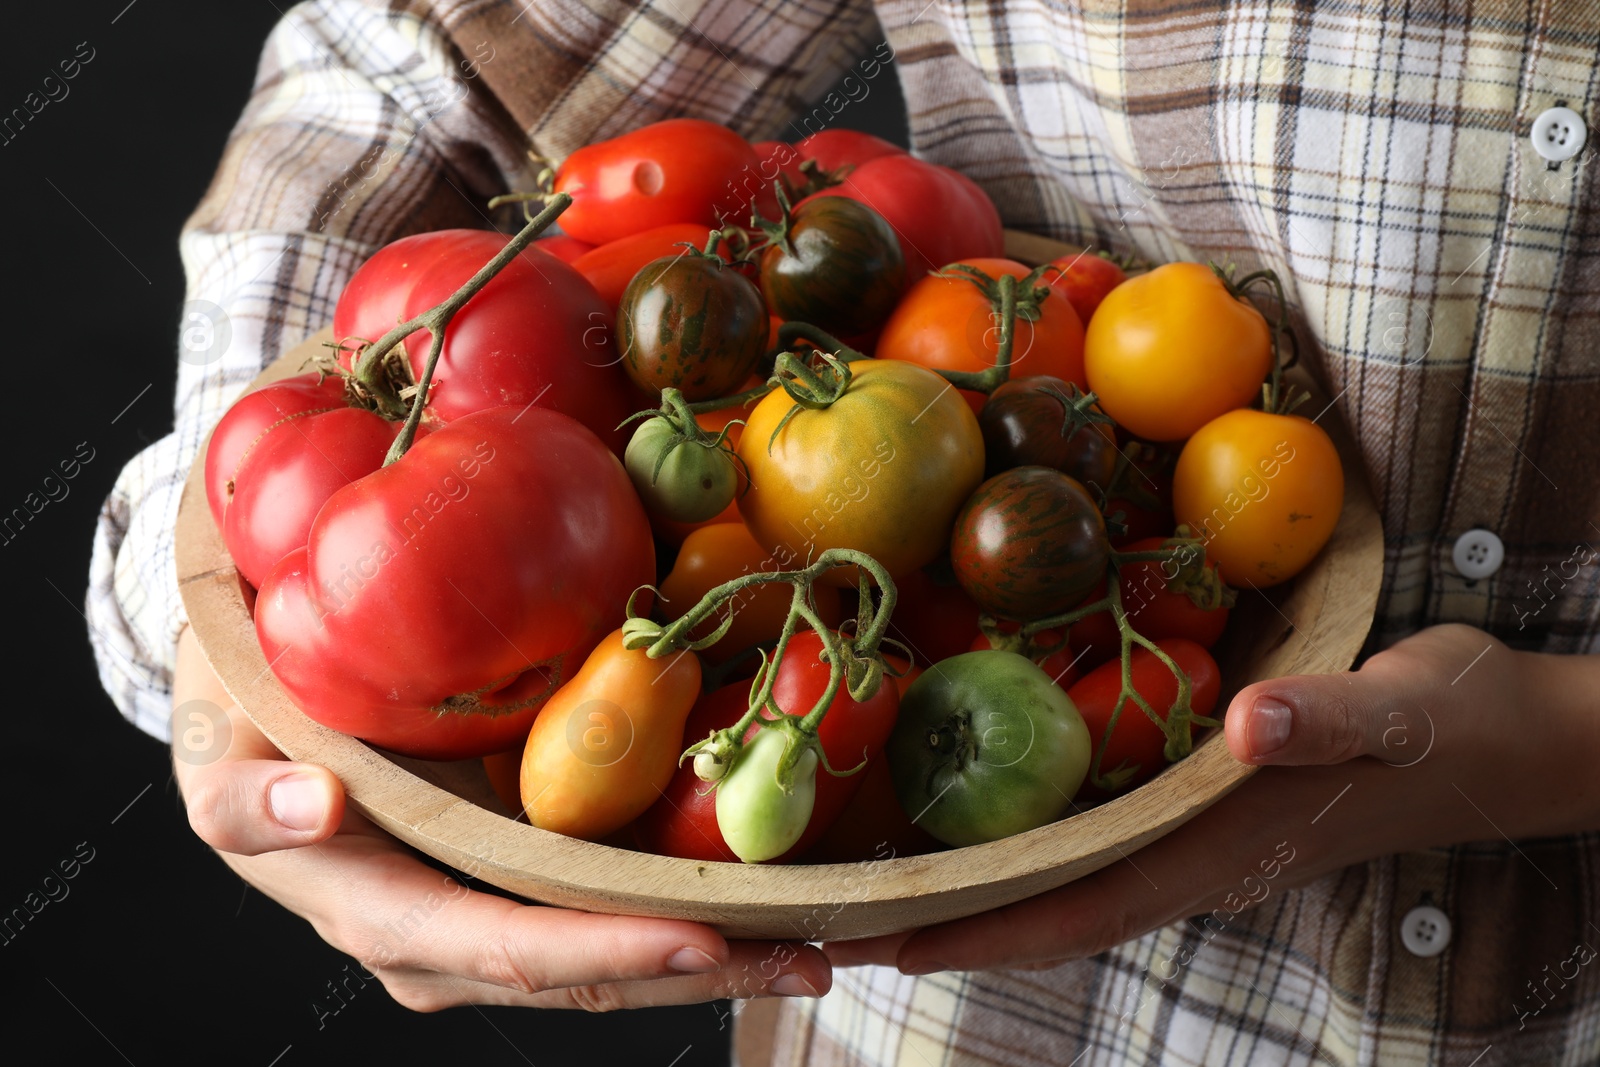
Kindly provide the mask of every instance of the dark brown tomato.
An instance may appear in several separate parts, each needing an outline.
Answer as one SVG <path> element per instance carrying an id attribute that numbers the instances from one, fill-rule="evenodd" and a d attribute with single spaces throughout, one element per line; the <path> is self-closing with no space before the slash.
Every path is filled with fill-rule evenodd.
<path id="1" fill-rule="evenodd" d="M 892 312 L 905 285 L 905 267 L 898 239 L 886 220 L 871 207 L 843 197 L 827 196 L 810 199 L 792 210 L 785 235 L 765 250 L 760 261 L 761 287 L 774 314 L 787 321 L 805 321 L 842 338 L 860 337 L 876 330 Z"/>
<path id="2" fill-rule="evenodd" d="M 1070 384 L 1056 377 L 1040 375 L 1012 379 L 995 389 L 978 415 L 984 438 L 987 473 L 991 476 L 1016 467 L 1035 465 L 1057 469 L 1093 489 L 1102 490 L 1108 486 L 1116 464 L 1117 446 L 1113 428 L 1107 424 L 1074 425 L 1066 421 Z"/>
<path id="3" fill-rule="evenodd" d="M 957 519 L 952 538 L 951 563 L 959 584 L 985 612 L 1002 618 L 1027 621 L 1062 613 L 1079 604 L 1106 572 L 1110 551 L 1103 517 L 1081 482 L 1048 467 L 1030 466 L 1009 470 L 984 482 L 969 499 Z"/>
<path id="4" fill-rule="evenodd" d="M 626 373 L 635 384 L 651 393 L 676 387 L 690 403 L 730 394 L 754 370 L 767 344 L 768 316 L 764 300 L 753 283 L 715 257 L 690 253 L 654 260 L 636 273 L 619 302 L 618 323 Z"/>

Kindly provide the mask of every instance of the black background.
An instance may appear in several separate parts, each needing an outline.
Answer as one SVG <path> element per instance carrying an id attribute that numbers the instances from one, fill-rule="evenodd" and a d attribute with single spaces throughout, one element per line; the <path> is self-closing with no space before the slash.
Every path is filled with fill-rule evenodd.
<path id="1" fill-rule="evenodd" d="M 351 960 L 321 942 L 309 925 L 242 883 L 189 832 L 163 747 L 124 721 L 99 686 L 81 615 L 94 520 L 123 463 L 169 430 L 182 276 L 176 241 L 180 226 L 203 192 L 249 90 L 262 42 L 281 12 L 270 0 L 223 4 L 186 0 L 97 0 L 87 3 L 29 4 L 8 26 L 8 62 L 0 72 L 0 115 L 9 114 L 85 42 L 95 51 L 60 101 L 51 102 L 0 150 L 6 241 L 8 456 L 0 466 L 0 514 L 8 514 L 84 442 L 95 452 L 62 501 L 51 502 L 0 550 L 6 609 L 7 710 L 13 722 L 0 790 L 5 815 L 0 915 L 9 914 L 85 842 L 95 857 L 1 950 L 9 1045 L 36 1035 L 56 1063 L 346 1064 L 388 1054 L 405 1063 L 446 1056 L 473 1063 L 697 1065 L 726 1063 L 728 1038 L 718 1005 L 639 1011 L 605 1017 L 469 1007 L 426 1016 L 406 1012 L 373 981 L 319 1027 L 313 1004 Z M 868 99 L 845 110 L 838 123 L 904 141 L 904 111 L 892 79 L 880 79 Z"/>

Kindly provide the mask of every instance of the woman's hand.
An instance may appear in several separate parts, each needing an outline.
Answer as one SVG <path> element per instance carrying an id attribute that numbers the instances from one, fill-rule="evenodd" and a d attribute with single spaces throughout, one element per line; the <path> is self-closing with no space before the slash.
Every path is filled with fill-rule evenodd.
<path id="1" fill-rule="evenodd" d="M 1173 833 L 1083 879 L 1008 907 L 907 934 L 826 946 L 833 965 L 893 963 L 906 973 L 1050 966 L 1103 951 L 1172 921 L 1222 908 L 1235 914 L 1272 892 L 1375 857 L 1469 840 L 1549 836 L 1600 828 L 1600 658 L 1515 652 L 1480 630 L 1454 624 L 1425 630 L 1372 657 L 1355 673 L 1284 678 L 1248 686 L 1233 699 L 1226 717 L 1226 741 L 1235 757 L 1264 769 Z"/>
<path id="2" fill-rule="evenodd" d="M 321 938 L 357 959 L 402 1005 L 425 1012 L 468 1003 L 603 1010 L 773 995 L 818 996 L 831 986 L 831 968 L 817 948 L 783 943 L 727 940 L 708 927 L 683 921 L 598 915 L 523 904 L 467 889 L 461 882 L 422 863 L 409 848 L 346 806 L 340 781 L 324 767 L 288 762 L 233 704 L 202 657 L 194 637 L 186 630 L 180 642 L 173 705 L 206 700 L 229 725 L 174 723 L 175 770 L 193 828 L 246 881 L 312 923 Z M 220 759 L 194 743 L 200 737 L 228 741 Z"/>

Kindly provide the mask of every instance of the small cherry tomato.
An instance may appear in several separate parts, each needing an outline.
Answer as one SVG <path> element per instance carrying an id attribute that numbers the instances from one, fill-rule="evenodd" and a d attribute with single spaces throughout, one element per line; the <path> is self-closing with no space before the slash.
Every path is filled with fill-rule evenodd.
<path id="1" fill-rule="evenodd" d="M 1067 417 L 1073 399 L 1070 384 L 1051 376 L 1031 376 L 1011 379 L 995 389 L 979 413 L 979 424 L 985 439 L 986 473 L 990 476 L 1015 467 L 1035 465 L 1057 469 L 1099 493 L 1109 486 L 1118 455 L 1114 429 L 1106 423 L 1073 424 Z"/>
<path id="2" fill-rule="evenodd" d="M 572 267 L 589 281 L 608 307 L 616 310 L 628 285 L 645 266 L 661 258 L 683 255 L 688 247 L 700 248 L 706 244 L 710 230 L 706 225 L 677 223 L 646 230 L 594 248 L 572 261 Z M 719 247 L 718 253 L 726 259 L 729 254 L 725 247 Z"/>
<path id="3" fill-rule="evenodd" d="M 1195 263 L 1171 263 L 1130 279 L 1107 294 L 1091 321 L 1085 341 L 1084 364 L 1089 386 L 1106 412 L 1135 435 L 1153 441 L 1177 441 L 1188 437 L 1209 421 L 1255 400 L 1272 365 L 1271 331 L 1263 315 L 1247 301 L 1234 296 L 1211 268 Z"/>
<path id="4" fill-rule="evenodd" d="M 654 803 L 673 777 L 682 748 L 684 724 L 699 694 L 701 674 L 698 660 L 692 651 L 663 661 L 650 659 L 644 649 L 625 649 L 621 630 L 607 636 L 585 661 L 581 669 L 545 703 L 534 722 L 523 755 L 520 792 L 531 825 L 594 841 L 628 825 Z"/>
<path id="5" fill-rule="evenodd" d="M 1128 279 L 1121 266 L 1105 256 L 1085 252 L 1077 255 L 1061 257 L 1050 262 L 1061 271 L 1047 273 L 1044 278 L 1050 286 L 1066 297 L 1086 327 L 1095 312 L 1108 293 Z"/>
<path id="6" fill-rule="evenodd" d="M 772 244 L 763 252 L 760 263 L 761 287 L 773 312 L 782 319 L 807 322 L 840 337 L 855 337 L 873 332 L 893 310 L 905 283 L 904 263 L 896 236 L 883 217 L 870 207 L 845 197 L 823 196 L 805 200 L 774 228 Z"/>
<path id="7" fill-rule="evenodd" d="M 1025 622 L 1061 613 L 1077 605 L 1105 574 L 1110 550 L 1103 518 L 1082 484 L 1056 470 L 1023 466 L 985 481 L 966 503 L 956 521 L 951 541 L 951 566 L 964 591 L 988 614 Z"/>
<path id="8" fill-rule="evenodd" d="M 571 195 L 575 202 L 560 218 L 563 231 L 595 246 L 670 223 L 696 223 L 719 229 L 727 219 L 736 223 L 743 203 L 740 190 L 750 175 L 758 173 L 758 158 L 748 142 L 722 125 L 698 119 L 680 118 L 654 123 L 618 137 L 577 149 L 560 165 L 553 190 Z"/>
<path id="9" fill-rule="evenodd" d="M 1165 757 L 1166 733 L 1130 699 L 1123 706 L 1100 763 L 1101 787 L 1094 784 L 1092 759 L 1106 733 L 1122 684 L 1122 666 L 1120 656 L 1096 668 L 1071 687 L 1068 694 L 1087 725 L 1092 740 L 1090 776 L 1084 783 L 1082 797 L 1098 800 L 1125 791 L 1154 776 L 1168 765 Z M 1191 709 L 1197 715 L 1209 715 L 1216 705 L 1220 692 L 1220 675 L 1211 654 L 1193 642 L 1175 637 L 1154 642 L 1191 680 Z M 1178 682 L 1167 666 L 1143 646 L 1134 645 L 1130 658 L 1130 675 L 1133 687 L 1164 720 L 1178 697 Z"/>
<path id="10" fill-rule="evenodd" d="M 942 580 L 935 579 L 927 569 L 918 569 L 896 577 L 897 605 L 890 622 L 890 636 L 906 645 L 923 667 L 969 650 L 975 638 L 981 637 L 979 618 L 981 611 L 951 575 L 945 574 Z"/>
<path id="11" fill-rule="evenodd" d="M 1174 474 L 1173 497 L 1175 515 L 1201 538 L 1224 579 L 1235 587 L 1267 587 L 1294 577 L 1316 556 L 1336 528 L 1344 499 L 1344 474 L 1337 450 L 1322 427 L 1301 416 L 1270 414 L 1254 409 L 1237 409 L 1220 416 L 1199 429 L 1184 446 Z"/>
<path id="12" fill-rule="evenodd" d="M 665 418 L 649 418 L 636 430 L 626 450 L 625 467 L 648 512 L 679 524 L 709 521 L 733 502 L 739 479 L 730 452 L 715 443 L 683 439 Z"/>
<path id="13" fill-rule="evenodd" d="M 744 862 L 757 863 L 775 859 L 794 848 L 811 820 L 816 795 L 818 760 L 814 746 L 801 751 L 787 786 L 778 780 L 778 770 L 791 744 L 797 744 L 786 731 L 774 727 L 762 729 L 746 743 L 716 790 L 716 810 L 718 826 L 728 847 Z"/>
<path id="14" fill-rule="evenodd" d="M 623 293 L 618 309 L 618 334 L 625 371 L 636 386 L 650 393 L 676 387 L 690 403 L 724 396 L 751 374 L 765 351 L 768 337 L 768 316 L 765 301 L 755 285 L 715 256 L 693 252 L 655 260 L 640 270 Z"/>

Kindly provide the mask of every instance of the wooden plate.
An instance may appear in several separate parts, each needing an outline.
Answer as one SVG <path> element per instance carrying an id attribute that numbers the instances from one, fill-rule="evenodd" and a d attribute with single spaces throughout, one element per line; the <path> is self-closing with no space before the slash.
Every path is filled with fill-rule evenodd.
<path id="1" fill-rule="evenodd" d="M 177 522 L 177 562 L 183 599 L 200 646 L 235 702 L 290 758 L 326 765 L 341 778 L 352 803 L 372 821 L 428 855 L 530 900 L 589 911 L 679 918 L 708 923 L 729 936 L 839 941 L 899 931 L 977 913 L 1054 888 L 1105 866 L 1180 825 L 1241 783 L 1253 770 L 1235 761 L 1214 733 L 1188 758 L 1132 792 L 1084 813 L 1012 838 L 936 854 L 854 864 L 771 867 L 671 859 L 575 840 L 512 820 L 490 790 L 480 762 L 432 763 L 395 756 L 316 724 L 296 709 L 267 668 L 234 566 L 209 514 L 199 462 L 187 481 Z M 1382 570 L 1382 527 L 1363 476 L 1361 458 L 1331 410 L 1321 420 L 1341 450 L 1347 477 L 1343 514 L 1331 541 L 1314 563 L 1286 588 L 1242 594 L 1219 653 L 1227 697 L 1249 682 L 1290 674 L 1339 672 L 1350 667 L 1363 642 L 1375 610 Z M 1011 234 L 1007 252 L 1035 264 L 1076 250 L 1032 235 Z M 260 383 L 293 374 L 328 336 L 326 331 L 286 354 L 261 376 Z"/>

